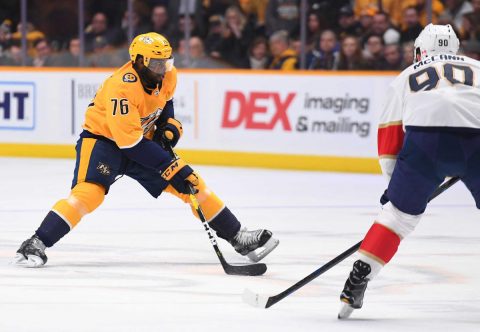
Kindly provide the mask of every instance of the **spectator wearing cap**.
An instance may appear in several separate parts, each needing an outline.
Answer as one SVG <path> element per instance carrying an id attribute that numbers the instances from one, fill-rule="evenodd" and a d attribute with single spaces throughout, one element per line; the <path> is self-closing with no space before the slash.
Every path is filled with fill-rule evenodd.
<path id="1" fill-rule="evenodd" d="M 27 49 L 28 55 L 32 57 L 36 55 L 35 47 L 35 43 L 40 40 L 46 38 L 44 33 L 36 29 L 34 25 L 30 22 L 27 22 L 27 27 L 26 29 L 27 33 L 26 37 L 27 41 Z M 20 43 L 22 36 L 22 23 L 18 23 L 16 32 L 11 35 L 12 42 Z"/>
<path id="2" fill-rule="evenodd" d="M 366 9 L 362 11 L 359 17 L 359 22 L 364 36 L 370 33 L 371 33 L 371 29 L 373 22 L 373 18 L 377 12 L 377 10 L 373 8 L 369 8 L 371 9 Z"/>
<path id="3" fill-rule="evenodd" d="M 362 26 L 359 21 L 357 21 L 354 15 L 353 9 L 349 6 L 344 6 L 340 8 L 338 22 L 338 27 L 337 34 L 340 39 L 342 39 L 347 36 L 362 36 L 363 32 Z"/>
<path id="4" fill-rule="evenodd" d="M 320 13 L 321 15 L 322 26 L 323 26 L 322 30 L 327 29 L 335 29 L 338 19 L 338 15 L 340 8 L 349 4 L 353 1 L 349 0 L 308 0 L 308 9 L 312 12 Z"/>
<path id="5" fill-rule="evenodd" d="M 263 37 L 257 37 L 252 42 L 248 52 L 249 56 L 249 65 L 250 69 L 266 69 L 268 62 L 268 47 L 267 40 Z"/>
<path id="6" fill-rule="evenodd" d="M 298 61 L 296 52 L 289 47 L 289 36 L 287 30 L 281 30 L 274 33 L 270 36 L 269 43 L 270 51 L 272 58 L 267 68 L 277 70 L 293 70 L 297 69 L 297 63 Z"/>
<path id="7" fill-rule="evenodd" d="M 324 30 L 321 35 L 319 42 L 319 46 L 317 50 L 313 50 L 312 53 L 313 57 L 308 56 L 307 65 L 307 69 L 318 69 L 329 70 L 336 69 L 337 63 L 338 63 L 339 53 L 337 49 L 337 38 L 333 30 Z"/>
<path id="8" fill-rule="evenodd" d="M 224 18 L 220 15 L 213 15 L 209 17 L 208 33 L 205 39 L 204 43 L 207 54 L 212 55 L 212 51 L 214 57 L 219 58 L 221 57 L 219 50 L 222 40 L 222 35 L 225 28 Z"/>
<path id="9" fill-rule="evenodd" d="M 290 35 L 296 34 L 299 29 L 299 22 L 300 14 L 299 10 L 300 6 L 300 0 L 269 0 L 267 7 L 266 14 L 266 31 L 267 35 L 272 35 L 275 31 L 284 30 Z"/>
<path id="10" fill-rule="evenodd" d="M 404 27 L 401 32 L 400 42 L 403 43 L 415 40 L 423 29 L 423 27 L 420 22 L 418 12 L 415 7 L 408 7 L 404 10 L 403 23 Z"/>
<path id="11" fill-rule="evenodd" d="M 341 43 L 341 48 L 338 61 L 337 70 L 362 70 L 369 69 L 368 62 L 363 56 L 358 37 L 354 36 L 348 36 L 344 37 Z"/>
<path id="12" fill-rule="evenodd" d="M 371 29 L 371 33 L 377 35 L 382 36 L 385 44 L 392 44 L 400 42 L 400 33 L 391 25 L 388 13 L 383 12 L 379 12 L 373 16 L 373 21 Z"/>

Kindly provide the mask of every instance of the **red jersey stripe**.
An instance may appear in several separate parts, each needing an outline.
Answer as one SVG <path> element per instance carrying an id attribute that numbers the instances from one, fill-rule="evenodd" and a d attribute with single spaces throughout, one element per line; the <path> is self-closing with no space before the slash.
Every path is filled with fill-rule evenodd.
<path id="1" fill-rule="evenodd" d="M 378 130 L 378 152 L 379 156 L 385 155 L 396 156 L 399 152 L 403 144 L 404 134 L 403 127 L 401 123 L 399 124 L 395 123 L 387 126 L 380 126 Z"/>

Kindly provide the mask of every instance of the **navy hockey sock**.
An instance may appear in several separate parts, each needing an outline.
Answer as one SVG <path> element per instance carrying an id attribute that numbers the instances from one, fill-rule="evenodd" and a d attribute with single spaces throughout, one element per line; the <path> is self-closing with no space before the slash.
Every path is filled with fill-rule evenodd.
<path id="1" fill-rule="evenodd" d="M 211 228 L 216 232 L 217 236 L 226 240 L 230 240 L 237 234 L 241 227 L 241 225 L 239 221 L 226 206 L 221 212 L 208 223 Z"/>
<path id="2" fill-rule="evenodd" d="M 45 218 L 42 223 L 36 231 L 36 234 L 42 241 L 47 247 L 51 247 L 70 231 L 70 227 L 59 215 L 52 211 L 50 211 Z"/>

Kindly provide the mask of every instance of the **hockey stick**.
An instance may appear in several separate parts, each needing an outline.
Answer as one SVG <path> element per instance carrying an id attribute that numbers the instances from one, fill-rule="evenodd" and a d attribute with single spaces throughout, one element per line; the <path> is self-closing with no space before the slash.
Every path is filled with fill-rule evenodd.
<path id="1" fill-rule="evenodd" d="M 192 184 L 189 185 L 190 192 L 189 197 L 192 205 L 199 217 L 212 245 L 219 260 L 226 274 L 232 275 L 236 275 L 255 276 L 262 275 L 266 272 L 267 268 L 266 264 L 260 263 L 251 264 L 247 265 L 232 265 L 227 263 L 223 255 L 218 246 L 217 241 L 210 228 L 198 201 L 195 195 L 196 192 Z M 171 146 L 167 144 L 167 149 L 174 158 L 178 158 L 178 157 Z"/>
<path id="2" fill-rule="evenodd" d="M 357 252 L 361 245 L 362 241 L 361 241 L 356 244 L 322 266 L 306 277 L 282 292 L 273 296 L 269 296 L 253 293 L 250 289 L 245 289 L 242 297 L 244 302 L 256 307 L 268 308 L 275 304 L 296 291 L 344 260 L 348 257 Z M 429 202 L 449 188 L 461 178 L 453 177 L 438 187 L 429 199 Z"/>

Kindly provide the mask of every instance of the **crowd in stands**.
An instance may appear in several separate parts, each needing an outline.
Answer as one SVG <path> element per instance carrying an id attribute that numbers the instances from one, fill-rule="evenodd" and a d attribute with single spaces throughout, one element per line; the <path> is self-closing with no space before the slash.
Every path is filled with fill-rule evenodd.
<path id="1" fill-rule="evenodd" d="M 85 30 L 85 66 L 98 67 L 117 67 L 128 61 L 128 40 L 129 22 L 133 23 L 133 35 L 153 31 L 166 36 L 174 48 L 175 65 L 180 68 L 238 68 L 292 70 L 300 69 L 301 62 L 306 70 L 402 70 L 413 62 L 413 42 L 428 21 L 427 0 L 307 0 L 306 45 L 302 47 L 300 35 L 300 0 L 135 0 L 132 18 L 125 9 L 115 25 L 105 11 L 86 13 L 88 20 Z M 461 41 L 461 51 L 472 58 L 480 59 L 480 0 L 432 0 L 432 23 L 453 25 Z M 80 43 L 78 36 L 70 36 L 69 40 L 62 42 L 51 38 L 29 22 L 26 28 L 28 52 L 27 65 L 39 67 L 55 66 L 74 67 L 79 65 Z M 0 65 L 17 66 L 22 64 L 21 43 L 21 24 L 6 18 L 0 26 Z M 186 29 L 189 33 L 189 40 L 185 39 Z M 302 49 L 305 55 L 301 61 Z"/>

